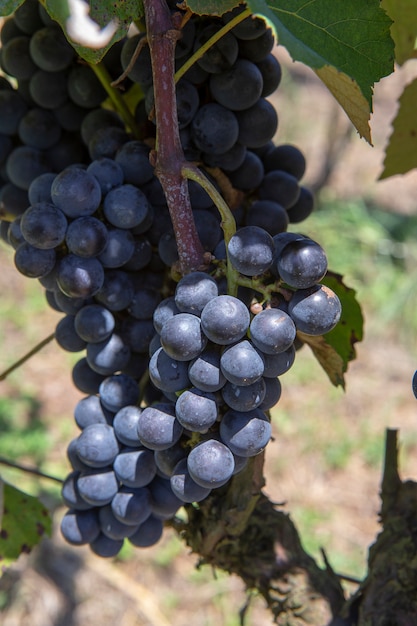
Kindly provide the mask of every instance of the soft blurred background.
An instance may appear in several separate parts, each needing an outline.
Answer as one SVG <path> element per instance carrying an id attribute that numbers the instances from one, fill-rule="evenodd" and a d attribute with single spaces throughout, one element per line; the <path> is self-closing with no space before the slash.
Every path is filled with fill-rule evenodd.
<path id="1" fill-rule="evenodd" d="M 300 531 L 305 548 L 322 564 L 322 548 L 334 569 L 349 578 L 360 579 L 366 571 L 367 552 L 378 531 L 379 492 L 386 427 L 398 428 L 400 443 L 400 468 L 402 477 L 417 480 L 417 402 L 411 392 L 411 379 L 417 366 L 417 171 L 378 182 L 383 162 L 383 153 L 401 89 L 417 72 L 411 62 L 376 86 L 372 123 L 374 148 L 360 139 L 341 110 L 311 70 L 292 62 L 280 47 L 277 55 L 284 68 L 283 80 L 273 100 L 280 118 L 277 143 L 294 143 L 304 152 L 309 166 L 303 182 L 317 191 L 317 210 L 298 228 L 322 244 L 328 254 L 330 268 L 344 275 L 346 284 L 356 289 L 366 318 L 365 337 L 347 374 L 346 391 L 332 387 L 306 346 L 298 354 L 294 367 L 282 377 L 283 395 L 273 412 L 274 438 L 266 452 L 266 490 L 271 499 L 284 505 Z M 45 540 L 29 555 L 25 555 L 0 579 L 0 623 L 4 626 L 97 626 L 190 626 L 238 626 L 247 598 L 240 580 L 206 567 L 196 568 L 197 560 L 170 530 L 157 546 L 143 550 L 125 549 L 117 560 L 103 561 L 84 548 L 70 548 L 59 536 L 59 521 L 64 511 L 59 504 L 59 487 L 54 483 L 0 465 L 2 476 L 30 493 L 41 493 L 45 503 L 54 510 L 54 537 Z M 72 387 L 70 370 L 78 355 L 68 355 L 52 343 L 0 384 L 0 456 L 39 467 L 45 472 L 63 477 L 67 474 L 66 445 L 78 433 L 71 412 L 81 395 Z M 0 243 L 0 373 L 50 333 L 61 316 L 48 308 L 37 282 L 21 277 L 14 269 L 11 251 Z M 253 596 L 246 614 L 246 626 L 265 626 L 272 623 L 261 599 Z M 348 593 L 355 589 L 355 583 L 344 581 Z"/>

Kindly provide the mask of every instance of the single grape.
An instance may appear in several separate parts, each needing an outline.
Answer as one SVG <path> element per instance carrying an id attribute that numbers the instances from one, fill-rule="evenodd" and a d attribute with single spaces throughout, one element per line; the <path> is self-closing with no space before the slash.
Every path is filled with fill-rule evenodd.
<path id="1" fill-rule="evenodd" d="M 282 170 L 274 170 L 266 174 L 259 188 L 259 200 L 271 200 L 278 203 L 287 209 L 294 205 L 298 199 L 300 194 L 300 187 L 296 177 Z"/>
<path id="2" fill-rule="evenodd" d="M 136 526 L 142 523 L 148 518 L 152 511 L 151 506 L 151 499 L 149 489 L 145 487 L 137 488 L 122 486 L 112 499 L 111 506 L 113 512 L 116 518 L 124 524 Z"/>
<path id="3" fill-rule="evenodd" d="M 87 343 L 82 339 L 80 338 L 75 329 L 74 316 L 67 315 L 59 321 L 55 329 L 55 339 L 59 346 L 63 349 L 70 352 L 78 352 L 85 349 Z"/>
<path id="4" fill-rule="evenodd" d="M 176 287 L 175 294 L 175 303 L 180 312 L 200 315 L 204 307 L 210 300 L 218 295 L 218 291 L 217 284 L 213 278 L 204 272 L 193 272 L 181 278 Z"/>
<path id="5" fill-rule="evenodd" d="M 133 535 L 129 535 L 128 539 L 135 547 L 149 547 L 157 543 L 162 536 L 163 530 L 163 521 L 151 514 L 138 528 Z"/>
<path id="6" fill-rule="evenodd" d="M 112 464 L 118 453 L 120 447 L 112 427 L 105 423 L 96 422 L 85 427 L 78 438 L 76 448 L 77 453 L 82 462 L 90 467 L 97 468 L 101 468 Z"/>
<path id="7" fill-rule="evenodd" d="M 169 477 L 171 476 L 173 472 L 175 467 L 180 460 L 185 458 L 187 454 L 186 450 L 184 449 L 179 441 L 175 444 L 169 448 L 162 450 L 158 450 L 154 451 L 154 459 L 160 475 L 162 473 L 164 476 Z"/>
<path id="8" fill-rule="evenodd" d="M 77 483 L 80 495 L 86 502 L 94 506 L 103 506 L 110 503 L 118 491 L 119 485 L 114 472 L 111 468 L 107 467 L 91 469 L 86 471 L 82 471 L 78 479 Z"/>
<path id="9" fill-rule="evenodd" d="M 128 405 L 121 408 L 115 415 L 113 421 L 113 426 L 117 439 L 123 444 L 127 446 L 133 447 L 141 445 L 137 430 L 138 424 L 142 409 L 133 405 Z"/>
<path id="10" fill-rule="evenodd" d="M 170 482 L 173 493 L 184 502 L 199 502 L 206 498 L 211 493 L 211 488 L 202 486 L 195 482 L 192 478 L 188 469 L 187 459 L 185 458 L 178 462 L 170 478 Z"/>
<path id="11" fill-rule="evenodd" d="M 89 109 L 97 107 L 102 103 L 106 96 L 104 88 L 91 68 L 87 65 L 76 64 L 69 72 L 67 86 L 69 96 L 72 101 L 79 106 Z"/>
<path id="12" fill-rule="evenodd" d="M 104 198 L 103 211 L 106 218 L 114 227 L 125 229 L 132 229 L 142 224 L 148 220 L 148 216 L 151 210 L 150 206 L 144 193 L 132 184 L 124 184 L 110 190 Z"/>
<path id="13" fill-rule="evenodd" d="M 101 533 L 95 540 L 90 543 L 90 547 L 93 552 L 98 556 L 105 558 L 113 558 L 119 553 L 122 548 L 123 544 L 123 539 L 119 539 L 117 540 L 110 538 L 103 533 Z"/>
<path id="14" fill-rule="evenodd" d="M 75 407 L 74 412 L 74 416 L 76 424 L 81 430 L 91 424 L 98 423 L 111 425 L 113 420 L 113 413 L 104 408 L 101 404 L 98 396 L 94 395 L 88 395 L 80 400 Z M 115 433 L 117 437 L 116 430 Z"/>
<path id="15" fill-rule="evenodd" d="M 247 412 L 241 412 L 234 410 L 227 411 L 222 420 L 220 426 L 220 435 L 222 440 L 230 449 L 234 454 L 245 457 L 249 457 L 257 455 L 265 448 L 271 437 L 271 426 L 265 413 L 261 409 L 257 408 Z"/>
<path id="16" fill-rule="evenodd" d="M 195 115 L 191 123 L 191 131 L 193 140 L 197 147 L 204 152 L 210 154 L 221 154 L 232 148 L 232 146 L 238 141 L 239 129 L 238 121 L 232 111 L 217 103 L 209 103 L 202 106 Z"/>
<path id="17" fill-rule="evenodd" d="M 177 442 L 181 436 L 183 429 L 181 425 L 175 416 L 175 405 L 170 403 L 160 403 L 146 408 L 142 411 L 138 421 L 138 435 L 140 440 L 143 445 L 152 450 L 160 450 L 169 448 Z"/>
<path id="18" fill-rule="evenodd" d="M 155 476 L 157 470 L 154 459 L 154 454 L 151 450 L 126 447 L 121 449 L 114 461 L 113 466 L 116 475 L 121 483 L 129 487 L 143 487 L 149 484 Z"/>
<path id="19" fill-rule="evenodd" d="M 243 274 L 249 276 L 253 276 L 261 274 L 267 270 L 272 264 L 274 256 L 274 243 L 270 234 L 263 229 L 257 226 L 245 226 L 237 231 L 231 238 L 228 245 L 228 250 L 230 259 L 234 267 Z"/>
<path id="20" fill-rule="evenodd" d="M 50 203 L 45 202 L 41 202 L 31 206 L 24 212 L 20 223 L 21 231 L 26 241 L 37 248 L 44 249 L 54 248 L 60 245 L 64 240 L 68 225 L 67 220 L 63 212 Z"/>
<path id="21" fill-rule="evenodd" d="M 88 364 L 86 358 L 81 358 L 74 366 L 72 372 L 72 379 L 75 386 L 81 392 L 88 394 L 94 394 L 98 393 L 100 385 L 103 381 L 105 377 L 92 370 Z"/>
<path id="22" fill-rule="evenodd" d="M 111 190 L 123 184 L 124 180 L 123 170 L 120 165 L 112 159 L 105 157 L 101 157 L 91 162 L 87 168 L 87 172 L 95 177 L 99 183 L 103 197 Z"/>
<path id="23" fill-rule="evenodd" d="M 104 223 L 95 217 L 91 216 L 84 216 L 73 220 L 69 225 L 66 233 L 65 240 L 67 246 L 70 252 L 81 257 L 96 257 L 104 251 L 108 241 L 108 230 Z"/>
<path id="24" fill-rule="evenodd" d="M 188 369 L 188 363 L 184 361 L 177 361 L 168 356 L 163 348 L 159 348 L 153 355 L 149 363 L 149 375 L 151 380 L 156 387 L 165 393 L 169 393 L 182 390 L 189 386 Z"/>
<path id="25" fill-rule="evenodd" d="M 280 276 L 284 282 L 297 289 L 303 289 L 311 287 L 323 279 L 327 271 L 327 257 L 322 247 L 314 241 L 307 238 L 288 243 L 278 257 L 277 268 Z"/>
<path id="26" fill-rule="evenodd" d="M 174 494 L 170 484 L 170 480 L 157 475 L 149 486 L 149 488 L 151 495 L 151 501 L 152 513 L 160 519 L 170 519 L 183 504 L 183 501 Z"/>
<path id="27" fill-rule="evenodd" d="M 87 298 L 97 294 L 103 285 L 104 279 L 104 272 L 102 264 L 95 258 L 83 258 L 73 254 L 69 254 L 61 259 L 58 266 L 57 277 L 57 282 L 60 289 L 63 293 L 70 297 L 77 298 Z"/>
<path id="28" fill-rule="evenodd" d="M 55 249 L 41 249 L 37 248 L 24 241 L 16 250 L 14 258 L 15 265 L 19 272 L 25 276 L 32 278 L 40 278 L 46 275 L 53 270 L 56 260 Z"/>
<path id="29" fill-rule="evenodd" d="M 67 511 L 62 519 L 60 528 L 63 536 L 67 542 L 73 545 L 82 545 L 90 543 L 96 539 L 100 531 L 100 527 L 96 509 L 91 509 L 83 511 L 70 509 L 71 510 Z"/>
<path id="30" fill-rule="evenodd" d="M 205 433 L 216 421 L 218 416 L 218 409 L 215 395 L 209 392 L 202 391 L 195 388 L 192 388 L 183 392 L 179 397 L 175 405 L 175 413 L 178 421 L 184 428 L 193 432 Z"/>
<path id="31" fill-rule="evenodd" d="M 113 333 L 107 338 L 101 341 L 88 344 L 86 354 L 87 362 L 93 370 L 103 375 L 111 375 L 116 372 L 120 371 L 126 366 L 129 361 L 131 353 L 130 347 L 124 341 L 120 335 Z"/>
<path id="32" fill-rule="evenodd" d="M 240 340 L 246 333 L 249 326 L 250 318 L 249 312 L 246 306 L 237 297 L 226 295 L 221 295 L 210 300 L 205 306 L 201 314 L 201 324 L 203 331 L 208 338 L 215 343 L 222 345 L 228 345 Z"/>
<path id="33" fill-rule="evenodd" d="M 61 492 L 62 499 L 65 505 L 70 509 L 74 509 L 78 511 L 91 509 L 93 506 L 84 501 L 79 492 L 77 484 L 77 480 L 81 471 L 75 470 L 68 475 L 64 481 Z"/>
<path id="34" fill-rule="evenodd" d="M 129 525 L 120 522 L 115 516 L 110 504 L 99 508 L 98 512 L 98 516 L 101 532 L 110 539 L 117 540 L 123 539 L 132 535 L 136 532 L 139 526 Z"/>
<path id="35" fill-rule="evenodd" d="M 291 368 L 294 362 L 296 351 L 293 343 L 288 349 L 277 354 L 270 355 L 262 352 L 262 356 L 264 360 L 264 371 L 263 376 L 269 378 L 274 378 L 283 374 Z"/>
<path id="36" fill-rule="evenodd" d="M 226 382 L 226 379 L 222 373 L 220 366 L 220 352 L 210 345 L 197 357 L 190 364 L 188 370 L 188 375 L 191 382 L 196 388 L 206 392 L 214 392 L 220 390 Z"/>
<path id="37" fill-rule="evenodd" d="M 264 353 L 269 354 L 276 354 L 284 351 L 290 348 L 295 339 L 296 333 L 296 328 L 294 323 L 290 316 L 282 310 L 270 308 L 272 309 L 266 309 L 254 316 L 250 326 L 250 332 L 251 340 L 255 346 Z"/>
<path id="38" fill-rule="evenodd" d="M 266 384 L 264 378 L 261 378 L 251 384 L 246 386 L 240 386 L 227 382 L 221 391 L 224 402 L 232 409 L 243 412 L 250 411 L 261 405 L 265 398 L 266 390 Z"/>
<path id="39" fill-rule="evenodd" d="M 83 340 L 89 343 L 95 343 L 100 342 L 110 337 L 115 327 L 115 318 L 109 310 L 98 304 L 92 304 L 81 308 L 76 315 L 74 322 L 76 331 Z"/>
<path id="40" fill-rule="evenodd" d="M 207 339 L 202 331 L 200 318 L 195 315 L 187 313 L 179 313 L 166 321 L 161 331 L 160 338 L 162 347 L 168 356 L 178 361 L 190 361 L 199 355 L 204 349 L 207 343 Z"/>
<path id="41" fill-rule="evenodd" d="M 93 214 L 99 206 L 101 201 L 101 191 L 100 186 L 96 178 L 83 169 L 76 167 L 70 167 L 65 169 L 57 175 L 52 184 L 51 192 L 53 203 L 65 213 L 68 217 L 73 218 Z"/>
<path id="42" fill-rule="evenodd" d="M 246 109 L 255 104 L 260 97 L 262 92 L 263 84 L 262 74 L 255 64 L 245 59 L 237 59 L 236 63 L 229 69 L 220 73 L 212 74 L 210 78 L 209 85 L 210 91 L 214 99 L 220 104 L 228 109 L 237 111 Z"/>
<path id="43" fill-rule="evenodd" d="M 175 302 L 175 297 L 171 295 L 171 297 L 164 299 L 156 308 L 153 315 L 153 322 L 156 332 L 160 334 L 165 323 L 169 319 L 180 312 Z"/>
<path id="44" fill-rule="evenodd" d="M 227 446 L 220 442 L 214 439 L 210 439 L 195 446 L 188 455 L 187 464 L 188 470 L 191 477 L 198 485 L 210 489 L 219 487 L 223 485 L 229 480 L 233 473 L 235 464 L 233 454 Z"/>
<path id="45" fill-rule="evenodd" d="M 258 380 L 263 375 L 264 369 L 264 365 L 263 360 L 259 352 L 257 352 L 253 344 L 247 340 L 243 340 L 225 349 L 221 357 L 220 362 L 222 372 L 228 381 L 236 385 L 243 386 L 250 385 Z"/>
<path id="46" fill-rule="evenodd" d="M 259 406 L 262 411 L 267 411 L 275 406 L 278 402 L 281 396 L 281 390 L 282 392 L 281 384 L 278 378 L 264 378 L 265 386 L 265 396 L 262 402 Z"/>
<path id="47" fill-rule="evenodd" d="M 342 310 L 340 301 L 338 297 L 331 289 L 324 285 L 315 285 L 309 288 L 298 290 L 293 296 L 289 304 L 288 311 L 295 324 L 296 328 L 300 331 L 310 335 L 321 335 L 326 333 L 333 329 L 340 319 Z"/>
<path id="48" fill-rule="evenodd" d="M 238 141 L 249 148 L 259 148 L 265 144 L 274 137 L 278 127 L 278 117 L 274 107 L 269 101 L 264 98 L 259 98 L 256 103 L 247 109 L 235 112 L 236 117 L 238 124 Z"/>

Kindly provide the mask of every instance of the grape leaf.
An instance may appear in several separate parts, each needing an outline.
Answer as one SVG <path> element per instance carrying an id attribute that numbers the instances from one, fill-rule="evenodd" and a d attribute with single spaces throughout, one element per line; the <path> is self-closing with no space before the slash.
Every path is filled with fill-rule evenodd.
<path id="1" fill-rule="evenodd" d="M 7 16 L 14 12 L 21 4 L 23 4 L 24 0 L 0 0 L 0 16 Z"/>
<path id="2" fill-rule="evenodd" d="M 409 59 L 417 57 L 417 8 L 415 0 L 382 0 L 381 5 L 386 11 L 393 21 L 391 28 L 391 35 L 395 43 L 395 57 L 398 64 L 401 65 Z"/>
<path id="3" fill-rule="evenodd" d="M 317 359 L 334 385 L 345 387 L 344 375 L 347 371 L 348 363 L 356 358 L 355 343 L 363 339 L 363 318 L 360 306 L 355 297 L 355 291 L 344 284 L 341 275 L 329 271 L 321 282 L 337 293 L 342 305 L 342 313 L 340 321 L 335 328 L 324 336 L 313 336 L 298 332 L 297 336 L 305 343 L 309 345 Z"/>
<path id="4" fill-rule="evenodd" d="M 125 37 L 132 21 L 140 18 L 143 14 L 143 10 L 142 3 L 137 0 L 100 0 L 100 2 L 93 2 L 90 0 L 90 18 L 99 24 L 101 28 L 106 27 L 112 20 L 116 20 L 117 24 L 117 28 L 110 40 L 104 47 L 97 49 L 78 44 L 68 38 L 78 55 L 90 63 L 98 63 L 113 44 Z M 46 0 L 46 9 L 53 19 L 57 21 L 66 33 L 66 24 L 67 20 L 70 15 L 68 0 Z"/>
<path id="5" fill-rule="evenodd" d="M 192 12 L 201 15 L 205 15 L 220 16 L 227 12 L 231 10 L 240 4 L 240 0 L 186 0 L 185 4 L 187 5 Z"/>
<path id="6" fill-rule="evenodd" d="M 417 79 L 415 79 L 406 86 L 399 100 L 399 109 L 396 117 L 393 123 L 393 131 L 390 137 L 386 152 L 383 171 L 379 178 L 382 179 L 399 174 L 404 174 L 410 170 L 417 167 L 417 119 L 416 114 L 417 92 Z"/>
<path id="7" fill-rule="evenodd" d="M 46 535 L 51 535 L 51 519 L 48 511 L 36 497 L 27 494 L 0 479 L 0 575 L 9 566 L 23 553 L 27 553 Z"/>
<path id="8" fill-rule="evenodd" d="M 301 61 L 316 71 L 321 68 L 332 67 L 331 71 L 325 70 L 320 72 L 320 77 L 333 94 L 338 94 L 337 99 L 362 136 L 371 142 L 371 138 L 368 121 L 372 110 L 372 92 L 373 84 L 392 72 L 394 59 L 393 42 L 390 36 L 391 20 L 380 7 L 378 0 L 351 0 L 347 2 L 334 2 L 334 0 L 261 0 L 248 0 L 247 4 L 253 13 L 265 16 L 275 29 L 279 43 L 286 47 L 294 61 Z M 359 111 L 356 102 L 358 94 L 358 87 L 363 97 Z M 358 112 L 360 121 L 358 125 Z"/>
<path id="9" fill-rule="evenodd" d="M 339 71 L 332 66 L 327 65 L 316 70 L 316 74 L 325 84 L 335 98 L 344 109 L 352 123 L 358 131 L 360 136 L 365 138 L 372 145 L 372 141 L 369 123 L 370 111 L 369 104 L 358 85 L 354 80 L 344 73 Z"/>

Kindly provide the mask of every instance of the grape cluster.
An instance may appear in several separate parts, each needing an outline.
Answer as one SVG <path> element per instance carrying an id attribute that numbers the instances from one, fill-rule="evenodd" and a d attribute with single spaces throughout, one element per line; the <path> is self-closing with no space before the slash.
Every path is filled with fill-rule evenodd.
<path id="1" fill-rule="evenodd" d="M 0 66 L 5 75 L 13 78 L 17 88 L 5 77 L 1 77 L 0 92 L 0 215 L 19 216 L 34 199 L 35 190 L 28 199 L 28 192 L 31 182 L 40 175 L 51 172 L 57 173 L 66 167 L 75 163 L 88 163 L 89 151 L 81 135 L 81 125 L 88 113 L 100 106 L 106 97 L 105 91 L 91 68 L 78 62 L 74 49 L 68 42 L 58 24 L 52 20 L 38 0 L 26 0 L 3 25 L 0 33 L 1 49 Z M 108 68 L 113 72 L 119 72 L 119 65 L 111 64 L 109 58 Z M 114 116 L 119 124 L 119 116 Z"/>
<path id="2" fill-rule="evenodd" d="M 320 336 L 335 327 L 342 311 L 337 296 L 321 282 L 327 271 L 327 257 L 319 244 L 304 235 L 287 232 L 288 224 L 306 218 L 314 207 L 311 193 L 299 183 L 305 171 L 305 158 L 294 145 L 272 145 L 279 119 L 267 98 L 279 85 L 282 70 L 272 54 L 273 35 L 261 19 L 246 19 L 220 40 L 179 80 L 177 92 L 179 126 L 185 155 L 199 162 L 217 187 L 217 174 L 227 177 L 241 203 L 233 210 L 239 228 L 229 241 L 224 240 L 217 209 L 207 193 L 193 181 L 188 184 L 197 233 L 212 262 L 205 272 L 191 272 L 175 283 L 170 270 L 179 257 L 165 196 L 148 158 L 155 130 L 148 120 L 154 103 L 149 49 L 145 46 L 129 73 L 129 80 L 139 83 L 146 97 L 137 104 L 135 117 L 144 134 L 140 139 L 127 132 L 118 113 L 99 107 L 105 95 L 91 70 L 77 61 L 61 32 L 34 0 L 27 0 L 5 24 L 2 34 L 2 68 L 17 80 L 17 90 L 7 80 L 0 88 L 0 135 L 3 185 L 0 198 L 8 219 L 0 222 L 1 237 L 15 249 L 15 266 L 23 275 L 39 279 L 51 307 L 64 314 L 56 327 L 55 340 L 65 350 L 83 354 L 72 370 L 73 383 L 84 395 L 73 411 L 79 434 L 67 447 L 71 471 L 63 486 L 63 499 L 68 508 L 61 525 L 63 536 L 73 545 L 89 544 L 96 554 L 110 558 L 119 552 L 125 539 L 142 548 L 159 540 L 165 520 L 172 518 L 183 504 L 200 502 L 244 468 L 249 458 L 263 451 L 272 435 L 268 412 L 281 396 L 280 378 L 295 360 L 297 332 Z M 177 48 L 178 66 L 242 9 L 236 9 L 220 19 L 193 18 L 187 22 Z M 105 63 L 126 68 L 142 35 L 134 35 L 108 53 Z M 226 277 L 229 262 L 242 284 L 233 295 L 228 293 Z M 35 77 L 47 73 L 47 87 L 38 86 Z M 6 188 L 21 194 L 6 201 Z M 54 90 L 61 84 L 61 96 L 55 101 Z"/>

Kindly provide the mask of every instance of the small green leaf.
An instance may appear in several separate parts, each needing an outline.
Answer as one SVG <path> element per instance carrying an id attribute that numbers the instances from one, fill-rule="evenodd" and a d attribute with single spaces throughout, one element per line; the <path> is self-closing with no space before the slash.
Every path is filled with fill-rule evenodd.
<path id="1" fill-rule="evenodd" d="M 0 16 L 7 16 L 11 14 L 22 4 L 23 4 L 24 0 L 0 0 Z"/>
<path id="2" fill-rule="evenodd" d="M 417 52 L 416 44 L 417 36 L 417 9 L 416 0 L 382 0 L 381 5 L 386 11 L 393 21 L 391 28 L 391 34 L 395 44 L 395 58 L 398 64 L 401 65 L 410 58 L 417 58 Z"/>
<path id="3" fill-rule="evenodd" d="M 347 371 L 348 363 L 356 358 L 355 343 L 363 339 L 363 316 L 360 306 L 355 297 L 356 292 L 343 283 L 342 276 L 336 273 L 328 272 L 322 282 L 336 293 L 341 301 L 342 309 L 341 319 L 335 328 L 323 336 L 316 337 L 301 333 L 297 333 L 300 339 L 309 345 L 317 359 L 335 386 L 345 387 L 344 375 Z"/>
<path id="4" fill-rule="evenodd" d="M 185 4 L 192 12 L 201 15 L 205 15 L 220 16 L 227 12 L 231 10 L 240 4 L 240 0 L 186 0 Z"/>
<path id="5" fill-rule="evenodd" d="M 416 114 L 417 94 L 417 79 L 413 79 L 415 80 L 406 86 L 399 100 L 399 109 L 396 117 L 393 123 L 393 131 L 390 137 L 386 152 L 384 163 L 384 169 L 379 179 L 383 179 L 398 174 L 404 174 L 410 170 L 417 167 L 417 118 Z"/>
<path id="6" fill-rule="evenodd" d="M 78 55 L 90 63 L 99 63 L 110 47 L 115 43 L 125 37 L 132 21 L 139 19 L 143 14 L 143 9 L 142 2 L 135 0 L 101 0 L 100 3 L 89 1 L 90 9 L 89 17 L 93 20 L 102 28 L 106 27 L 114 19 L 117 23 L 117 30 L 108 43 L 103 48 L 95 49 L 79 44 L 71 40 L 66 31 L 66 26 L 67 20 L 70 15 L 68 0 L 46 0 L 46 9 L 53 19 L 59 23 L 76 51 Z"/>
<path id="7" fill-rule="evenodd" d="M 0 479 L 0 575 L 23 553 L 28 553 L 46 535 L 51 535 L 51 520 L 49 512 L 37 498 L 21 491 Z"/>

